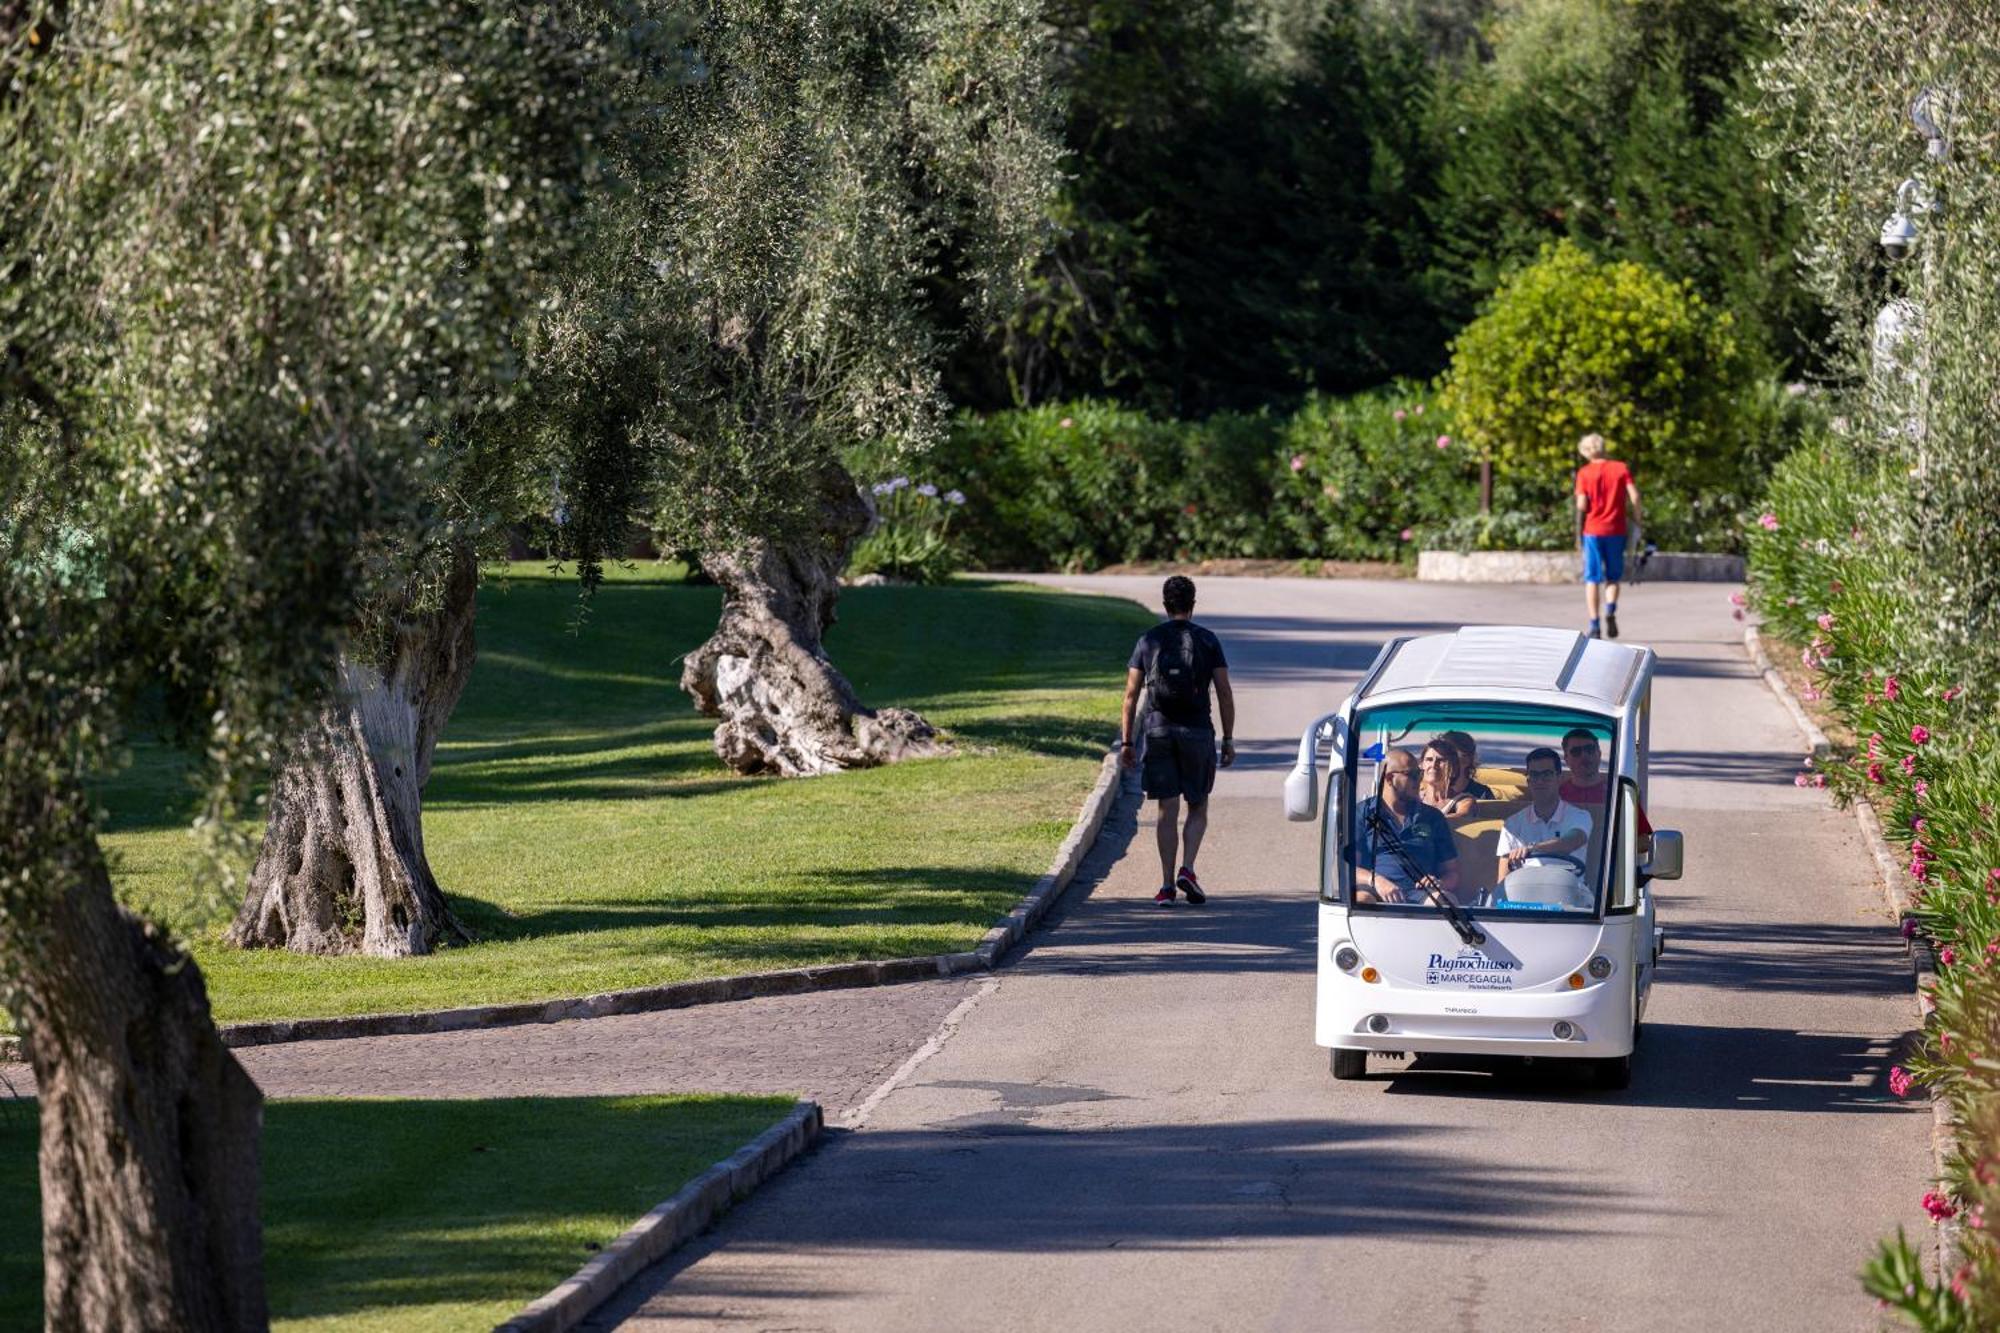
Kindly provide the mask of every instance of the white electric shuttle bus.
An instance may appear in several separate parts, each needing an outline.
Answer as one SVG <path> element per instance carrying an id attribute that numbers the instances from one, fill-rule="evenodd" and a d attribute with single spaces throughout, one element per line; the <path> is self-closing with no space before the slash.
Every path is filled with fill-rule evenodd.
<path id="1" fill-rule="evenodd" d="M 1343 704 L 1305 729 L 1284 796 L 1288 818 L 1311 821 L 1320 810 L 1319 747 L 1330 746 L 1319 872 L 1316 1041 L 1330 1050 L 1334 1078 L 1362 1077 L 1368 1051 L 1566 1059 L 1584 1062 L 1602 1086 L 1623 1088 L 1663 940 L 1647 881 L 1680 877 L 1681 834 L 1646 827 L 1652 651 L 1548 628 L 1466 627 L 1454 633 L 1392 640 Z M 1474 795 L 1444 811 L 1420 805 L 1416 779 L 1394 777 L 1446 732 L 1469 734 L 1478 748 Z"/>

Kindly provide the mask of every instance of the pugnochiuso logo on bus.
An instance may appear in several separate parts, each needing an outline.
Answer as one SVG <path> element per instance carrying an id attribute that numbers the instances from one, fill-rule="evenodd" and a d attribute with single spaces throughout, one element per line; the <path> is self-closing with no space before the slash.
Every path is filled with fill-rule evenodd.
<path id="1" fill-rule="evenodd" d="M 1523 969 L 1519 961 L 1490 958 L 1477 949 L 1467 948 L 1452 956 L 1435 953 L 1430 955 L 1426 969 L 1426 984 L 1462 986 L 1475 989 L 1511 989 L 1514 984 L 1514 973 Z"/>

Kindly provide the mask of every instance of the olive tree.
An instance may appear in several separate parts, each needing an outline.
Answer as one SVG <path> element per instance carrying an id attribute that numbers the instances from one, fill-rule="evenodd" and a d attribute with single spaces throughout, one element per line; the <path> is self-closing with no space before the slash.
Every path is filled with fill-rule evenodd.
<path id="1" fill-rule="evenodd" d="M 172 937 L 115 901 L 88 784 L 116 761 L 125 702 L 138 690 L 163 691 L 179 735 L 202 757 L 209 797 L 202 825 L 217 837 L 325 679 L 360 604 L 383 586 L 373 535 L 425 522 L 435 424 L 506 378 L 522 296 L 561 252 L 575 200 L 591 186 L 603 102 L 599 73 L 619 52 L 529 11 L 432 0 L 103 0 L 97 3 L 0 5 L 0 769 L 0 991 L 25 1040 L 39 1088 L 46 1319 L 52 1328 L 255 1328 L 266 1323 L 258 1210 L 260 1094 L 215 1032 L 200 971 Z"/>
<path id="2" fill-rule="evenodd" d="M 317 709 L 286 742 L 273 779 L 264 838 L 229 936 L 235 944 L 321 954 L 413 955 L 469 935 L 453 913 L 425 853 L 421 804 L 436 746 L 472 672 L 481 558 L 499 553 L 509 525 L 559 512 L 551 553 L 574 561 L 586 592 L 595 585 L 604 553 L 620 548 L 652 476 L 643 424 L 660 413 L 678 361 L 658 334 L 645 289 L 658 282 L 633 240 L 629 221 L 655 199 L 672 157 L 660 131 L 662 104 L 690 74 L 673 13 L 632 6 L 610 23 L 587 2 L 557 8 L 554 20 L 616 45 L 620 58 L 601 71 L 606 122 L 593 139 L 596 188 L 578 202 L 575 243 L 534 278 L 533 296 L 508 311 L 516 337 L 510 380 L 467 395 L 428 426 L 430 458 L 422 521 L 370 535 L 380 574 L 349 628 Z"/>
<path id="3" fill-rule="evenodd" d="M 703 712 L 717 718 L 716 753 L 738 771 L 807 774 L 882 763 L 943 748 L 935 729 L 911 711 L 867 708 L 824 651 L 847 553 L 875 516 L 841 459 L 855 445 L 909 453 L 925 449 L 942 427 L 941 359 L 959 330 L 1011 302 L 1044 238 L 1056 154 L 1043 33 L 1031 0 L 712 0 L 699 6 L 689 45 L 700 71 L 673 100 L 670 133 L 677 170 L 646 240 L 667 342 L 683 375 L 657 424 L 655 523 L 673 547 L 695 550 L 725 593 L 720 626 L 686 661 L 681 682 Z"/>

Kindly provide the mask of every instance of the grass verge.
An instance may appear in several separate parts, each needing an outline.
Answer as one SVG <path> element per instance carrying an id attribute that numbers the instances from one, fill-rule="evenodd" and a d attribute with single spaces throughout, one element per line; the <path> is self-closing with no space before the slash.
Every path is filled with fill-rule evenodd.
<path id="1" fill-rule="evenodd" d="M 417 960 L 328 959 L 228 948 L 220 939 L 234 906 L 199 887 L 188 833 L 185 770 L 161 748 L 140 746 L 134 765 L 103 789 L 115 880 L 125 900 L 166 920 L 192 941 L 219 1021 L 398 1011 L 533 1000 L 757 970 L 968 949 L 1047 866 L 1114 735 L 1125 660 L 1133 638 L 1155 619 L 1133 604 L 1013 584 L 857 589 L 844 592 L 828 648 L 868 703 L 914 707 L 952 732 L 959 756 L 803 781 L 736 778 L 713 757 L 710 730 L 677 687 L 680 659 L 714 628 L 720 594 L 656 569 L 619 570 L 578 621 L 574 583 L 519 564 L 481 589 L 476 671 L 442 742 L 426 796 L 425 835 L 433 868 L 477 942 Z"/>
<path id="2" fill-rule="evenodd" d="M 793 1102 L 770 1097 L 650 1096 L 469 1101 L 276 1101 L 266 1107 L 263 1196 L 267 1291 L 274 1328 L 354 1332 L 487 1330 L 565 1278 L 656 1204 L 783 1117 Z M 34 1107 L 30 1101 L 0 1102 L 0 1328 L 40 1327 L 41 1266 Z"/>

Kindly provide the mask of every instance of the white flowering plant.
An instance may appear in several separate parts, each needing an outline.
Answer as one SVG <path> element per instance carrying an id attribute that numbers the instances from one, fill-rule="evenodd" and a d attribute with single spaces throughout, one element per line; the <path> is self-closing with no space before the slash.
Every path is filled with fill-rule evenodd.
<path id="1" fill-rule="evenodd" d="M 899 475 L 867 487 L 876 515 L 876 522 L 858 544 L 850 560 L 849 573 L 853 576 L 873 574 L 912 583 L 943 583 L 967 565 L 964 544 L 951 533 L 954 514 L 967 503 L 963 492 Z"/>

